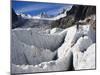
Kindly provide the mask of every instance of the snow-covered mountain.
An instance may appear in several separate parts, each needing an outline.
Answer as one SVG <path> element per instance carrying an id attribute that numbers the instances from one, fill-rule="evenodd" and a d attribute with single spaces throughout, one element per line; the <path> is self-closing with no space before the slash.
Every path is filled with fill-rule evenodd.
<path id="1" fill-rule="evenodd" d="M 12 29 L 15 28 L 26 28 L 31 27 L 31 28 L 35 27 L 39 27 L 37 28 L 41 27 L 45 28 L 43 27 L 47 28 L 51 28 L 53 26 L 51 26 L 53 22 L 54 22 L 67 16 L 67 11 L 69 10 L 66 9 L 62 9 L 64 10 L 60 10 L 62 11 L 58 13 L 58 15 L 53 16 L 55 15 L 48 15 L 47 13 L 43 12 L 37 15 L 33 16 L 29 14 L 19 14 L 14 12 L 14 13 L 11 14 L 14 15 L 19 19 L 15 22 L 16 21 L 12 22 Z M 15 18 L 14 16 L 13 18 Z M 12 21 L 13 21 L 13 20 L 12 19 Z M 40 26 L 40 24 L 41 24 L 41 25 Z"/>
<path id="2" fill-rule="evenodd" d="M 55 21 L 65 17 L 67 15 L 65 10 L 64 12 L 59 14 L 60 15 L 55 16 L 51 16 L 46 14 L 47 13 L 40 13 L 40 14 L 36 16 L 32 16 L 28 14 L 17 14 L 18 20 L 12 24 L 12 28 L 18 28 L 16 27 L 21 28 L 27 28 L 31 27 L 31 28 L 35 27 L 42 28 L 40 27 L 45 28 L 43 27 L 47 28 L 51 28 L 52 23 Z"/>
<path id="3" fill-rule="evenodd" d="M 38 15 L 34 16 L 28 15 L 30 14 L 19 14 L 17 15 L 21 15 L 22 18 L 27 19 L 34 19 L 47 20 L 57 20 L 66 16 L 67 16 L 67 10 L 62 13 L 60 13 L 60 14 L 55 16 L 49 15 L 44 12 L 43 12 Z"/>

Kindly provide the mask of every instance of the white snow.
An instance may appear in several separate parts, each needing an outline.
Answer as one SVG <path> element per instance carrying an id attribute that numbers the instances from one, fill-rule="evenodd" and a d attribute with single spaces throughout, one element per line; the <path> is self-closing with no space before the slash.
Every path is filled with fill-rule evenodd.
<path id="1" fill-rule="evenodd" d="M 64 13 L 52 18 L 46 18 L 44 19 L 51 20 L 58 20 L 59 19 L 67 16 L 66 12 L 64 12 Z"/>
<path id="2" fill-rule="evenodd" d="M 54 28 L 50 30 L 50 34 L 61 32 L 63 29 L 59 28 Z"/>

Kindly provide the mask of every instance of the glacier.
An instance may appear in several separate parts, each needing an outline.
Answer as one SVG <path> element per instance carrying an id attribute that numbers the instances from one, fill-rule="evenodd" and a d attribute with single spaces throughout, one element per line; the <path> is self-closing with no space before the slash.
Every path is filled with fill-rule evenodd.
<path id="1" fill-rule="evenodd" d="M 42 72 L 60 71 L 64 71 L 72 69 L 71 67 L 74 67 L 74 70 L 87 69 L 94 69 L 95 67 L 95 35 L 96 35 L 94 31 L 91 27 L 91 25 L 80 25 L 80 26 L 79 30 L 76 29 L 76 25 L 65 29 L 55 28 L 46 30 L 42 30 L 37 28 L 16 28 L 11 30 L 11 50 L 11 73 L 25 73 Z"/>

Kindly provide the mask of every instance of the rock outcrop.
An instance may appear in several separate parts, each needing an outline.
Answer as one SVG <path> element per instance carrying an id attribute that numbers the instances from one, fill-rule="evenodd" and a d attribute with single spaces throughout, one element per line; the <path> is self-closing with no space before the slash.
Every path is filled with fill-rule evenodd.
<path id="1" fill-rule="evenodd" d="M 18 17 L 13 9 L 12 10 L 12 21 L 13 23 L 17 21 L 18 21 Z"/>
<path id="2" fill-rule="evenodd" d="M 96 15 L 96 6 L 91 6 L 77 5 L 73 5 L 71 9 L 68 11 L 67 10 L 67 14 L 66 12 L 67 16 L 58 20 L 53 22 L 52 25 L 52 27 L 56 27 L 65 28 L 72 26 L 75 24 L 76 24 L 76 22 L 80 21 L 78 20 L 83 20 L 88 17 L 92 15 Z"/>

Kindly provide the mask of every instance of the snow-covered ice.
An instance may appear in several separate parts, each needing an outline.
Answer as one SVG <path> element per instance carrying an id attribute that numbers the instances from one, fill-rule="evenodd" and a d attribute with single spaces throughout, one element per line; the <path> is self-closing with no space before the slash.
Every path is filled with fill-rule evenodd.
<path id="1" fill-rule="evenodd" d="M 77 56 L 76 54 L 77 58 L 76 62 L 75 60 L 74 62 L 75 70 L 89 69 L 95 69 L 96 68 L 95 63 L 96 65 L 95 57 L 96 59 L 95 54 L 95 43 L 91 44 L 93 45 L 90 45 L 84 53 L 80 52 L 77 52 Z M 76 57 L 75 56 L 75 58 L 76 58 Z"/>

